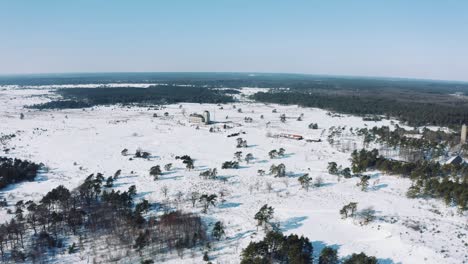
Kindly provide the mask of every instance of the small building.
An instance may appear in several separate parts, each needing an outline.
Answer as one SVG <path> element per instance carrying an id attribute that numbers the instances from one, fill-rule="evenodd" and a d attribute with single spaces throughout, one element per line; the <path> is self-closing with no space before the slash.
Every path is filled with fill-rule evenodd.
<path id="1" fill-rule="evenodd" d="M 458 156 L 454 156 L 450 158 L 450 159 L 445 162 L 445 164 L 458 165 L 462 163 L 463 161 L 463 160 L 460 156 L 456 155 Z"/>
<path id="2" fill-rule="evenodd" d="M 189 118 L 189 122 L 191 123 L 202 124 L 208 124 L 211 122 L 210 119 L 210 114 L 208 111 L 204 111 L 203 114 L 198 114 L 196 113 L 190 114 Z"/>
<path id="3" fill-rule="evenodd" d="M 292 139 L 297 140 L 301 140 L 304 138 L 300 135 L 294 134 L 290 134 L 282 133 L 278 136 L 280 137 Z"/>

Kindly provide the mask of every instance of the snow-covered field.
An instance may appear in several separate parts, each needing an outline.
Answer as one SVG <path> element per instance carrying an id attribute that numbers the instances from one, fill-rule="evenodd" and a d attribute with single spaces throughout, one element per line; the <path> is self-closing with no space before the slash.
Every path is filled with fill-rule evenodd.
<path id="1" fill-rule="evenodd" d="M 341 258 L 361 251 L 377 257 L 381 263 L 468 263 L 467 216 L 456 215 L 456 208 L 448 208 L 439 200 L 407 199 L 405 193 L 411 183 L 409 179 L 383 175 L 378 172 L 368 172 L 372 176 L 370 188 L 367 192 L 361 191 L 356 178 L 339 180 L 327 172 L 327 162 L 334 161 L 343 166 L 349 166 L 350 152 L 343 152 L 327 143 L 328 129 L 333 126 L 356 127 L 390 125 L 390 121 L 368 122 L 353 116 L 331 117 L 324 110 L 291 106 L 268 105 L 249 102 L 222 105 L 194 104 L 168 105 L 165 109 L 155 110 L 145 108 L 112 106 L 81 110 L 40 111 L 22 108 L 23 106 L 46 101 L 51 94 L 48 89 L 22 89 L 15 87 L 3 87 L 0 91 L 0 134 L 17 134 L 6 146 L 13 149 L 7 154 L 0 150 L 3 155 L 45 163 L 49 169 L 34 182 L 26 182 L 12 186 L 0 192 L 12 205 L 19 200 L 37 199 L 56 186 L 76 187 L 91 173 L 101 172 L 107 177 L 122 168 L 122 177 L 116 182 L 116 188 L 125 189 L 135 184 L 140 197 L 153 202 L 168 201 L 183 210 L 201 212 L 201 208 L 193 208 L 187 197 L 191 191 L 210 194 L 225 193 L 224 202 L 220 202 L 203 217 L 208 225 L 220 220 L 225 224 L 227 238 L 214 245 L 214 251 L 210 253 L 214 263 L 239 263 L 239 255 L 250 241 L 262 239 L 264 232 L 257 229 L 254 215 L 263 204 L 274 206 L 276 220 L 284 233 L 295 233 L 310 237 L 317 255 L 324 246 L 331 246 L 337 249 Z M 358 210 L 372 205 L 377 213 L 377 220 L 364 227 L 350 219 L 342 220 L 338 211 L 348 202 L 358 202 Z M 242 151 L 243 155 L 251 152 L 255 158 L 250 164 L 242 162 L 241 168 L 222 170 L 220 165 L 225 161 L 233 160 L 235 151 Z M 215 124 L 198 127 L 188 122 L 188 114 L 210 111 Z M 300 187 L 297 178 L 307 172 L 313 178 L 322 177 L 324 182 L 323 186 L 305 191 Z M 269 171 L 271 164 L 286 164 L 288 177 L 258 176 L 257 170 Z M 267 137 L 267 133 L 294 133 L 312 139 L 322 138 L 322 142 L 309 142 Z M 148 173 L 151 166 L 173 163 L 175 168 L 155 181 Z M 126 147 L 132 154 L 138 147 L 154 155 L 150 160 L 140 159 L 129 160 L 129 156 L 122 156 L 120 151 Z M 219 176 L 226 177 L 227 181 L 202 179 L 198 173 L 210 168 L 217 168 Z M 187 171 L 182 163 L 173 158 L 184 153 L 195 159 L 195 170 Z M 201 256 L 192 259 L 187 255 L 182 259 L 175 257 L 166 259 L 168 263 L 201 263 Z M 246 132 L 239 136 L 248 141 L 249 148 L 236 148 L 236 137 L 226 136 L 238 132 Z M 286 157 L 270 159 L 267 152 L 281 147 L 286 149 Z M 74 256 L 64 255 L 62 262 L 87 262 Z M 10 216 L 3 207 L 0 211 L 0 219 L 5 222 Z M 169 194 L 166 199 L 161 190 L 162 186 L 168 186 Z M 308 129 L 309 123 L 318 123 L 319 130 Z M 285 123 L 280 122 L 279 116 L 284 113 L 288 118 Z M 253 117 L 253 123 L 244 123 L 244 117 Z M 267 191 L 267 183 L 272 183 L 273 190 Z M 296 120 L 300 113 L 304 114 L 303 121 Z M 221 128 L 215 132 L 209 132 L 210 127 Z M 361 139 L 355 138 L 357 146 L 361 145 Z M 224 124 L 230 125 L 232 129 L 223 129 Z M 21 112 L 25 115 L 23 121 L 19 117 Z M 185 195 L 180 199 L 178 192 Z"/>

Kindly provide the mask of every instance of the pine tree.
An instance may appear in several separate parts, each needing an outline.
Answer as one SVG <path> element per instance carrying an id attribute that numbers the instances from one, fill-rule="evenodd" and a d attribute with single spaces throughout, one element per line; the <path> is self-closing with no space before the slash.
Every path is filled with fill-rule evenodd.
<path id="1" fill-rule="evenodd" d="M 212 231 L 212 235 L 215 239 L 219 241 L 225 234 L 224 228 L 224 224 L 223 226 L 222 222 L 218 221 L 219 222 L 216 222 L 214 227 Z"/>
<path id="2" fill-rule="evenodd" d="M 326 247 L 322 249 L 319 259 L 318 264 L 338 264 L 339 262 L 339 260 L 337 254 L 337 250 L 334 249 L 330 247 Z"/>
<path id="3" fill-rule="evenodd" d="M 274 210 L 271 206 L 268 206 L 268 204 L 263 205 L 260 210 L 255 214 L 254 219 L 257 220 L 257 226 L 264 226 L 264 228 L 266 228 L 272 218 L 273 218 Z"/>

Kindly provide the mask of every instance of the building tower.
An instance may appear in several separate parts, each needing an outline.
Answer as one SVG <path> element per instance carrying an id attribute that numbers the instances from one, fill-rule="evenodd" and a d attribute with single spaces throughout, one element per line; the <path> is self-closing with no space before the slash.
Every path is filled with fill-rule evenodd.
<path id="1" fill-rule="evenodd" d="M 209 124 L 211 120 L 210 119 L 210 115 L 209 111 L 204 111 L 203 114 L 204 119 L 205 123 L 205 124 Z"/>
<path id="2" fill-rule="evenodd" d="M 461 144 L 465 144 L 466 143 L 467 131 L 467 126 L 464 124 L 463 123 L 461 130 Z"/>

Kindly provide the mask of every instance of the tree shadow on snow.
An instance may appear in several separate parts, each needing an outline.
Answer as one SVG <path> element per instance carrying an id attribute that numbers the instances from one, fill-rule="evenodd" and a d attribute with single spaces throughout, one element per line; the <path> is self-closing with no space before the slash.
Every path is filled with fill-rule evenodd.
<path id="1" fill-rule="evenodd" d="M 35 182 L 39 183 L 40 182 L 44 182 L 48 180 L 48 179 L 45 175 L 45 173 L 40 173 L 33 179 L 35 180 L 28 181 L 28 180 L 20 182 L 13 183 L 9 184 L 5 187 L 1 189 L 0 193 L 2 193 L 13 190 L 19 186 L 20 186 L 25 183 L 31 182 Z"/>
<path id="2" fill-rule="evenodd" d="M 157 180 L 159 181 L 160 180 L 177 180 L 183 178 L 183 176 L 179 176 L 181 175 L 177 176 L 163 177 L 161 177 Z"/>
<path id="3" fill-rule="evenodd" d="M 147 195 L 153 193 L 153 191 L 148 191 L 144 192 L 138 192 L 135 196 L 135 198 L 142 198 Z"/>
<path id="4" fill-rule="evenodd" d="M 139 177 L 136 175 L 126 175 L 124 176 L 119 176 L 118 179 L 131 178 Z"/>
<path id="5" fill-rule="evenodd" d="M 218 206 L 218 208 L 224 209 L 229 208 L 233 208 L 238 207 L 242 204 L 241 203 L 237 203 L 227 202 L 228 203 L 223 203 Z"/>
<path id="6" fill-rule="evenodd" d="M 336 183 L 326 182 L 328 183 L 323 183 L 319 186 L 315 188 L 319 188 L 326 187 L 336 185 Z"/>
<path id="7" fill-rule="evenodd" d="M 245 231 L 238 233 L 231 237 L 227 237 L 227 240 L 236 240 L 244 238 L 251 235 L 257 231 L 253 230 L 248 230 L 246 231 Z"/>
<path id="8" fill-rule="evenodd" d="M 120 183 L 114 183 L 112 187 L 116 188 L 121 187 L 126 185 L 130 185 L 129 184 L 128 182 L 122 182 Z"/>
<path id="9" fill-rule="evenodd" d="M 302 222 L 308 218 L 307 216 L 303 216 L 301 217 L 294 217 L 290 218 L 284 222 L 282 222 L 280 223 L 280 227 L 282 231 L 287 231 L 298 228 L 304 224 Z"/>
<path id="10" fill-rule="evenodd" d="M 388 184 L 378 184 L 380 185 L 373 186 L 370 188 L 371 190 L 375 191 L 388 187 Z"/>
<path id="11" fill-rule="evenodd" d="M 305 175 L 305 173 L 296 173 L 290 172 L 289 174 L 288 172 L 286 176 L 290 178 L 295 178 Z"/>
<path id="12" fill-rule="evenodd" d="M 295 153 L 289 153 L 287 154 L 283 154 L 285 155 L 275 158 L 276 159 L 284 159 L 289 158 L 295 155 Z"/>

